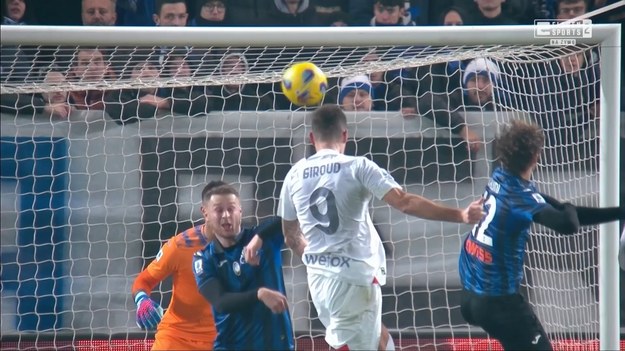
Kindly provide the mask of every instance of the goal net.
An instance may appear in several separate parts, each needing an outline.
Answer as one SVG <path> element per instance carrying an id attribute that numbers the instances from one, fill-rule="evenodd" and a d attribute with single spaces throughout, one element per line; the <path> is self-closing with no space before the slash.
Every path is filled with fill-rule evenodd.
<path id="1" fill-rule="evenodd" d="M 265 28 L 253 33 L 251 29 L 2 27 L 2 116 L 1 309 L 3 347 L 22 349 L 35 346 L 62 349 L 149 349 L 154 335 L 138 330 L 130 290 L 135 276 L 152 261 L 165 240 L 200 221 L 200 190 L 209 180 L 224 179 L 240 188 L 246 226 L 275 214 L 282 180 L 294 162 L 314 152 L 307 139 L 306 109 L 291 105 L 278 89 L 282 71 L 295 61 L 313 61 L 329 76 L 329 87 L 323 103 L 341 103 L 347 112 L 351 139 L 346 153 L 366 156 L 388 170 L 405 189 L 447 205 L 463 207 L 480 195 L 496 163 L 491 149 L 498 128 L 512 119 L 530 120 L 543 126 L 548 140 L 535 177 L 540 189 L 562 200 L 590 206 L 616 205 L 618 184 L 618 85 L 618 54 L 613 44 L 618 26 L 594 26 L 594 38 L 580 39 L 574 46 L 554 46 L 533 37 L 532 27 L 480 28 L 315 28 L 279 30 Z M 460 245 L 469 226 L 422 220 L 401 214 L 381 202 L 372 203 L 372 218 L 386 246 L 389 280 L 383 288 L 383 323 L 392 331 L 399 349 L 476 350 L 501 346 L 462 319 L 459 308 L 461 288 L 457 270 Z M 537 226 L 528 245 L 523 289 L 557 348 L 598 349 L 600 334 L 618 342 L 618 277 L 615 251 L 601 241 L 619 237 L 615 225 L 600 228 L 589 227 L 572 236 L 561 236 Z M 285 278 L 298 349 L 327 350 L 321 325 L 308 294 L 304 266 L 285 249 Z M 151 295 L 166 308 L 171 294 L 171 281 L 165 280 Z M 600 262 L 613 262 L 615 267 L 598 270 Z"/>

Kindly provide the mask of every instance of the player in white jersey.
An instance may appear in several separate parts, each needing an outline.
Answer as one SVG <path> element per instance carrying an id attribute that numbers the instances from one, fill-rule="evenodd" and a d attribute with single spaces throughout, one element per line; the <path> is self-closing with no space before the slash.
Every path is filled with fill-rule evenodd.
<path id="1" fill-rule="evenodd" d="M 465 223 L 476 223 L 482 216 L 482 205 L 480 200 L 474 202 L 465 210 L 440 206 L 422 197 L 404 192 L 389 173 L 364 157 L 347 156 L 343 154 L 348 137 L 346 116 L 337 105 L 325 105 L 312 112 L 312 131 L 310 138 L 317 151 L 314 155 L 295 164 L 286 176 L 281 192 L 278 213 L 282 218 L 286 243 L 306 264 L 310 292 L 319 317 L 326 328 L 326 340 L 331 347 L 340 350 L 394 350 L 394 343 L 381 320 L 382 299 L 380 285 L 384 285 L 386 280 L 386 266 L 384 248 L 372 223 L 368 208 L 373 195 L 405 213 L 423 218 Z M 258 243 L 250 243 L 245 253 L 247 262 L 256 260 L 255 254 L 260 247 Z"/>

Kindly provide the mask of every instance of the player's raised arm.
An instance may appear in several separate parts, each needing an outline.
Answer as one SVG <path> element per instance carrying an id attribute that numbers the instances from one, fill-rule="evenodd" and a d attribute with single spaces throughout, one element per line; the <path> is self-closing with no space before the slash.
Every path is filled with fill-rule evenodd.
<path id="1" fill-rule="evenodd" d="M 283 234 L 281 226 L 281 217 L 273 217 L 273 218 L 263 221 L 260 225 L 255 228 L 256 234 L 244 249 L 244 257 L 246 262 L 251 265 L 258 265 L 260 262 L 260 256 L 259 254 L 264 242 L 272 240 L 272 239 L 278 241 L 278 239 L 281 246 Z"/>
<path id="2" fill-rule="evenodd" d="M 548 195 L 541 192 L 541 195 L 549 205 L 539 212 L 534 215 L 534 221 L 563 234 L 572 234 L 578 231 L 580 226 L 594 225 L 619 220 L 625 219 L 625 207 L 613 207 L 601 208 L 577 206 L 570 203 L 563 203 Z"/>
<path id="3" fill-rule="evenodd" d="M 484 215 L 483 208 L 483 199 L 481 198 L 473 202 L 466 209 L 452 208 L 439 205 L 430 200 L 418 195 L 406 192 L 399 188 L 392 188 L 382 199 L 393 207 L 406 214 L 426 219 L 471 224 L 477 223 Z"/>

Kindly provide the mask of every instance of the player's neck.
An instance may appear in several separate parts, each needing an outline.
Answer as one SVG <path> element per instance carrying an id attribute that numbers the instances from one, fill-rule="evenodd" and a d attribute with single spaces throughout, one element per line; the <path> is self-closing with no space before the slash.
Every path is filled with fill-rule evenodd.
<path id="1" fill-rule="evenodd" d="M 532 177 L 533 170 L 533 166 L 525 171 L 520 173 L 519 176 L 523 179 L 527 181 L 530 181 Z"/>
<path id="2" fill-rule="evenodd" d="M 535 161 L 524 171 L 519 174 L 519 176 L 523 179 L 527 181 L 530 181 L 532 177 L 533 172 L 537 165 L 538 159 L 537 157 Z"/>
<path id="3" fill-rule="evenodd" d="M 215 237 L 221 245 L 224 248 L 228 248 L 234 246 L 236 243 L 236 238 L 224 238 L 216 235 Z"/>
<path id="4" fill-rule="evenodd" d="M 340 143 L 322 142 L 316 142 L 314 146 L 316 151 L 318 152 L 322 150 L 333 150 L 339 153 L 343 153 L 344 151 L 345 145 Z"/>

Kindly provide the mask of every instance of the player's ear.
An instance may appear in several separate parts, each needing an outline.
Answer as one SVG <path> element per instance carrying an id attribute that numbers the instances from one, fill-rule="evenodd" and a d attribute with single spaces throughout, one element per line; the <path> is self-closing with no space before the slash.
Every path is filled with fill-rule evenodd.
<path id="1" fill-rule="evenodd" d="M 347 143 L 348 137 L 348 133 L 347 129 L 344 129 L 342 132 L 341 138 L 343 143 Z"/>
<path id="2" fill-rule="evenodd" d="M 312 131 L 309 133 L 309 137 L 311 144 L 313 144 L 314 146 L 315 142 L 314 135 Z"/>

